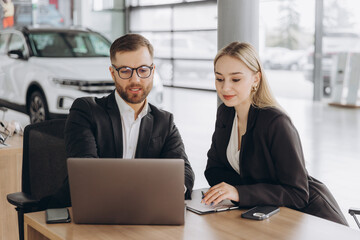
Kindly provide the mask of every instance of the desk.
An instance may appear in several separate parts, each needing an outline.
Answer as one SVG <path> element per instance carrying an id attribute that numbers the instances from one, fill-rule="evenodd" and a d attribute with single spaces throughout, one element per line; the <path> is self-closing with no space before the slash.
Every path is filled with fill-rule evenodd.
<path id="1" fill-rule="evenodd" d="M 21 191 L 21 179 L 22 157 L 23 140 L 22 136 L 16 135 L 8 138 L 6 142 L 9 146 L 0 148 L 0 240 L 17 239 L 18 235 L 17 214 L 14 206 L 8 203 L 6 196 L 10 193 L 17 192 Z"/>
<path id="2" fill-rule="evenodd" d="M 285 239 L 283 240 L 335 239 L 337 240 L 342 239 L 350 240 L 355 239 L 360 240 L 360 232 L 351 228 L 283 207 L 280 211 L 269 219 L 261 221 L 250 220 L 241 218 L 240 215 L 243 210 L 234 210 L 225 212 L 213 213 L 201 216 L 187 210 L 184 226 L 135 225 L 92 225 L 68 223 L 60 224 L 45 224 L 45 211 L 25 214 L 24 220 L 25 226 L 25 240 L 37 240 L 48 239 L 61 240 L 65 239 L 70 240 L 80 239 L 93 240 L 105 239 L 109 240 L 114 239 L 200 239 L 233 239 L 270 240 L 274 239 L 278 240 Z"/>

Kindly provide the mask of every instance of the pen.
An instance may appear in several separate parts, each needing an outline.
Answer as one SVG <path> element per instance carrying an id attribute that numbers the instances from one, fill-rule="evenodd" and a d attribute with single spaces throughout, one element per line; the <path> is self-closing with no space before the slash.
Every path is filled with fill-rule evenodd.
<path id="1" fill-rule="evenodd" d="M 205 195 L 203 191 L 201 191 L 202 195 L 202 200 L 205 196 Z"/>

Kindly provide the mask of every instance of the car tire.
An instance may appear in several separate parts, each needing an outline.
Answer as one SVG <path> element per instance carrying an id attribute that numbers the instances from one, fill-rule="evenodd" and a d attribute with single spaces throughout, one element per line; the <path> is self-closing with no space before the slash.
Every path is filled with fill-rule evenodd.
<path id="1" fill-rule="evenodd" d="M 49 114 L 47 104 L 44 95 L 39 91 L 35 91 L 31 93 L 28 105 L 28 114 L 30 118 L 30 123 L 33 123 L 42 122 L 48 119 L 49 119 Z"/>

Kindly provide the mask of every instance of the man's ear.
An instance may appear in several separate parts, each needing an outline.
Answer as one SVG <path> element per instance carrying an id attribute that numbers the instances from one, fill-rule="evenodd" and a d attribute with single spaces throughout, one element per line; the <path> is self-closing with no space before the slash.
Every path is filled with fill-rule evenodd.
<path id="1" fill-rule="evenodd" d="M 115 80 L 115 71 L 114 70 L 110 65 L 109 69 L 111 76 L 113 80 L 114 82 Z"/>

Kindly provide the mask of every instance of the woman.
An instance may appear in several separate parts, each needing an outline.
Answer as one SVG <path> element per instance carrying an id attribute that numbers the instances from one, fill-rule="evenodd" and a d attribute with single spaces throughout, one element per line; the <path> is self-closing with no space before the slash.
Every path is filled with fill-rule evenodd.
<path id="1" fill-rule="evenodd" d="M 251 207 L 259 205 L 267 205 L 284 206 L 346 225 L 348 225 L 338 205 L 330 192 L 325 185 L 308 175 L 305 164 L 299 136 L 290 119 L 281 108 L 272 95 L 263 70 L 256 52 L 252 46 L 247 43 L 234 42 L 219 51 L 214 61 L 214 67 L 216 79 L 216 90 L 223 103 L 218 109 L 215 131 L 213 135 L 211 148 L 208 153 L 208 160 L 205 175 L 211 187 L 202 201 L 207 204 L 216 204 L 225 199 L 229 199 L 238 203 L 240 207 Z"/>

